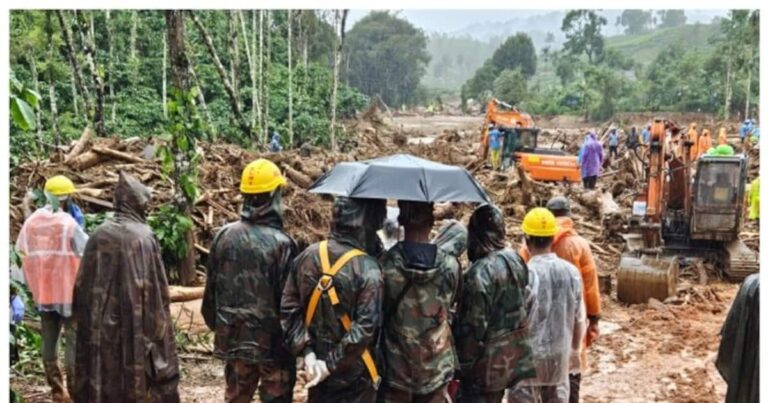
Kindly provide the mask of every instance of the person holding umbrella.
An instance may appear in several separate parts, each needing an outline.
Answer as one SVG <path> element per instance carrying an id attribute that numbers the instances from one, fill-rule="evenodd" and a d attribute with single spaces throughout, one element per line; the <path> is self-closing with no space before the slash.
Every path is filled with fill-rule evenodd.
<path id="1" fill-rule="evenodd" d="M 333 208 L 330 239 L 311 245 L 293 260 L 281 301 L 281 325 L 284 332 L 287 346 L 294 356 L 303 357 L 303 367 L 309 378 L 305 388 L 309 388 L 308 402 L 340 401 L 373 402 L 376 398 L 376 392 L 381 381 L 377 366 L 373 359 L 375 343 L 381 323 L 381 303 L 383 288 L 381 269 L 375 257 L 383 248 L 376 232 L 382 227 L 386 214 L 386 200 L 337 197 Z"/>
<path id="2" fill-rule="evenodd" d="M 404 240 L 398 243 L 384 255 L 381 261 L 384 279 L 384 312 L 382 329 L 383 337 L 382 353 L 386 364 L 385 380 L 381 395 L 383 402 L 429 402 L 444 401 L 448 391 L 448 386 L 456 368 L 456 354 L 449 322 L 450 311 L 457 300 L 461 277 L 460 265 L 456 257 L 436 244 L 430 242 L 429 236 L 434 223 L 433 203 L 404 201 L 397 202 L 400 210 L 398 221 L 404 228 Z"/>

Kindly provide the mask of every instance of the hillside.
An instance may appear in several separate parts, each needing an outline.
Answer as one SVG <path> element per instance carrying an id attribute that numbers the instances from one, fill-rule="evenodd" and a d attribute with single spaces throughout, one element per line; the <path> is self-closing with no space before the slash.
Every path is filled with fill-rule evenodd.
<path id="1" fill-rule="evenodd" d="M 611 36 L 606 39 L 606 46 L 617 50 L 639 63 L 646 64 L 657 56 L 661 51 L 674 44 L 684 45 L 686 49 L 699 48 L 706 51 L 711 50 L 710 39 L 720 34 L 719 24 L 693 24 L 678 27 L 658 29 L 642 34 Z"/>

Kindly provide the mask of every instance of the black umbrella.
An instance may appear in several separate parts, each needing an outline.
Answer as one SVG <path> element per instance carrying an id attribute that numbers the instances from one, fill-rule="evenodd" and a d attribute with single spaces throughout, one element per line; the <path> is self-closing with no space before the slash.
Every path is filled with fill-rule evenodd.
<path id="1" fill-rule="evenodd" d="M 467 170 L 462 167 L 442 164 L 404 154 L 390 156 L 359 162 L 342 162 L 319 178 L 309 189 L 310 192 L 360 198 L 391 199 L 428 202 L 474 202 L 485 203 L 491 201 L 482 187 Z"/>

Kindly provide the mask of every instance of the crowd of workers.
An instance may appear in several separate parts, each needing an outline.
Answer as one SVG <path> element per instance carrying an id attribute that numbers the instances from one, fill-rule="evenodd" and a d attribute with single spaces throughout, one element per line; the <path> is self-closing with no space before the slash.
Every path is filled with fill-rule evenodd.
<path id="1" fill-rule="evenodd" d="M 291 402 L 298 371 L 305 378 L 309 401 L 413 402 L 500 402 L 504 397 L 513 402 L 577 402 L 589 346 L 598 339 L 601 305 L 596 266 L 587 240 L 578 235 L 567 198 L 554 196 L 544 208 L 532 208 L 523 219 L 520 250 L 510 249 L 501 209 L 487 203 L 475 209 L 466 227 L 456 220 L 446 220 L 433 238 L 434 204 L 399 200 L 397 223 L 386 222 L 386 200 L 337 197 L 333 205 L 330 237 L 301 251 L 283 226 L 281 190 L 286 181 L 275 164 L 261 158 L 244 168 L 240 185 L 243 203 L 240 219 L 221 228 L 211 244 L 202 309 L 204 321 L 214 334 L 214 356 L 224 361 L 226 402 L 250 402 L 257 390 L 262 401 Z M 43 363 L 53 402 L 178 401 L 179 366 L 166 277 L 159 245 L 145 219 L 152 190 L 121 172 L 114 193 L 115 216 L 86 236 L 80 211 L 72 200 L 76 186 L 63 176 L 52 177 L 45 184 L 46 204 L 27 217 L 16 243 L 26 279 L 41 317 Z M 595 132 L 589 132 L 578 157 L 587 187 L 594 187 L 604 155 Z M 11 292 L 12 331 L 24 315 L 24 305 L 16 292 Z M 750 218 L 758 220 L 759 182 L 758 178 L 749 186 Z M 708 132 L 697 135 L 693 124 L 687 138 L 697 144 L 696 157 L 701 156 Z M 66 340 L 65 365 L 66 383 L 58 363 L 58 347 L 62 332 Z M 612 157 L 621 138 L 615 130 L 607 139 Z M 398 240 L 384 244 L 377 232 L 382 228 Z M 639 139 L 633 127 L 627 142 Z M 461 268 L 465 252 L 470 267 Z"/>

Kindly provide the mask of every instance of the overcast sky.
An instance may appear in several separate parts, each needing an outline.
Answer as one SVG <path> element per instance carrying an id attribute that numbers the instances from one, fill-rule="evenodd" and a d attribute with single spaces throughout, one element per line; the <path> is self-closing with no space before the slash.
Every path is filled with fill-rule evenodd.
<path id="1" fill-rule="evenodd" d="M 439 10 L 409 9 L 409 10 L 399 10 L 399 14 L 428 33 L 435 32 L 449 33 L 454 32 L 473 24 L 491 22 L 503 22 L 518 18 L 526 18 L 532 16 L 545 14 L 556 10 Z M 725 15 L 728 10 L 686 10 L 689 23 L 698 21 L 709 22 L 716 15 Z M 350 10 L 347 25 L 350 28 L 371 10 Z M 609 21 L 610 25 L 614 21 Z"/>

